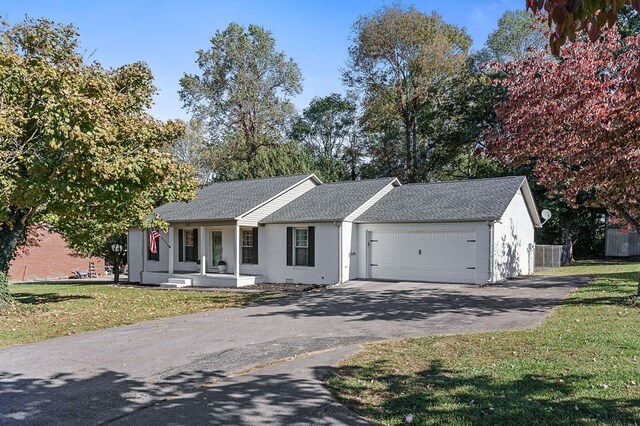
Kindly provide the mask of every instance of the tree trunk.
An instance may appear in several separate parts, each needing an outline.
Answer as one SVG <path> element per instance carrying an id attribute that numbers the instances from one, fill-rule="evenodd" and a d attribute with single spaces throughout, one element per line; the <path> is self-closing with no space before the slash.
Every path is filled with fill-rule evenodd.
<path id="1" fill-rule="evenodd" d="M 415 176 L 413 164 L 412 160 L 413 158 L 412 151 L 411 124 L 409 120 L 405 118 L 404 122 L 405 132 L 405 141 L 406 157 L 407 183 L 415 183 Z"/>
<path id="2" fill-rule="evenodd" d="M 18 211 L 13 216 L 15 223 L 12 227 L 4 222 L 0 226 L 0 309 L 12 303 L 13 299 L 8 289 L 8 275 L 11 261 L 15 258 L 18 245 L 26 238 L 27 228 L 25 224 L 28 217 L 29 213 L 25 211 Z"/>
<path id="3" fill-rule="evenodd" d="M 114 279 L 114 283 L 119 283 L 120 275 L 120 266 L 119 262 L 115 262 L 113 266 Z"/>
<path id="4" fill-rule="evenodd" d="M 565 232 L 564 230 L 565 238 L 565 244 L 564 242 L 562 257 L 561 262 L 562 266 L 566 266 L 574 262 L 573 253 L 572 224 L 573 226 L 572 219 L 568 219 L 565 224 Z"/>

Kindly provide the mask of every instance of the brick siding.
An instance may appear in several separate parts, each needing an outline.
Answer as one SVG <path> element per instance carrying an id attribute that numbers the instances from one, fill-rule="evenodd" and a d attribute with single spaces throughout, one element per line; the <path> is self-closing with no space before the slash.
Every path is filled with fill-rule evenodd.
<path id="1" fill-rule="evenodd" d="M 67 278 L 73 275 L 73 270 L 88 271 L 90 262 L 94 262 L 98 276 L 104 276 L 105 263 L 103 259 L 97 258 L 84 258 L 71 256 L 72 252 L 59 234 L 41 230 L 37 239 L 39 245 L 28 247 L 20 252 L 11 264 L 9 275 L 10 282 L 50 280 L 54 279 Z"/>

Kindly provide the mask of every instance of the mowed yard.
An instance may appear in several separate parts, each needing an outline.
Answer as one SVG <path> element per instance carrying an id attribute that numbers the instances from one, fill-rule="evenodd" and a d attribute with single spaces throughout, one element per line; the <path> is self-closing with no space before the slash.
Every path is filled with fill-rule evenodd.
<path id="1" fill-rule="evenodd" d="M 16 306 L 0 314 L 0 348 L 20 344 L 93 330 L 135 323 L 143 321 L 224 308 L 241 306 L 283 296 L 282 294 L 237 293 L 212 291 L 201 292 L 195 291 L 158 290 L 99 284 L 22 284 L 10 286 L 10 290 L 17 302 Z"/>
<path id="2" fill-rule="evenodd" d="M 544 274 L 573 275 L 592 275 L 596 277 L 591 284 L 578 290 L 539 327 L 529 330 L 419 338 L 366 345 L 364 350 L 341 364 L 327 380 L 327 384 L 337 398 L 346 405 L 373 422 L 382 424 L 457 425 L 625 425 L 640 424 L 640 302 L 628 296 L 636 290 L 640 263 L 602 263 L 581 264 L 556 270 L 547 270 Z"/>

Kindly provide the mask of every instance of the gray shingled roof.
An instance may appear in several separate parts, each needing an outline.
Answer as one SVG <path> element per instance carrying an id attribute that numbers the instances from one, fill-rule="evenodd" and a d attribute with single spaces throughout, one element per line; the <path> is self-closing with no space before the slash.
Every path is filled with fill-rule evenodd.
<path id="1" fill-rule="evenodd" d="M 188 203 L 175 202 L 166 204 L 155 209 L 154 212 L 167 221 L 191 221 L 232 219 L 236 218 L 295 184 L 309 178 L 311 174 L 266 178 L 262 179 L 230 181 L 214 183 L 199 190 L 196 199 Z"/>
<path id="2" fill-rule="evenodd" d="M 499 220 L 510 202 L 525 180 L 523 176 L 418 184 L 407 184 L 393 189 L 380 200 L 356 219 L 355 222 L 435 222 Z"/>
<path id="3" fill-rule="evenodd" d="M 263 223 L 292 222 L 332 221 L 344 219 L 386 186 L 395 180 L 395 178 L 382 178 L 376 179 L 330 183 L 317 186 L 284 206 L 261 221 Z"/>

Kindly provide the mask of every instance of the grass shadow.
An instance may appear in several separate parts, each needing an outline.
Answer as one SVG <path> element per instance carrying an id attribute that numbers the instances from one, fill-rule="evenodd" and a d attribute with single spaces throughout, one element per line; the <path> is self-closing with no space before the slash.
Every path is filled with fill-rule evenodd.
<path id="1" fill-rule="evenodd" d="M 51 303 L 57 303 L 71 300 L 88 299 L 93 299 L 93 297 L 85 295 L 65 295 L 57 293 L 25 293 L 20 292 L 12 294 L 15 300 L 21 304 L 34 306 Z"/>
<path id="2" fill-rule="evenodd" d="M 580 395 L 579 390 L 593 379 L 590 375 L 541 375 L 525 374 L 510 378 L 497 378 L 492 374 L 466 375 L 456 370 L 444 368 L 441 360 L 433 360 L 428 369 L 410 375 L 394 374 L 380 374 L 381 365 L 338 367 L 327 381 L 330 390 L 343 403 L 375 422 L 394 424 L 404 421 L 406 415 L 411 414 L 415 424 L 534 425 L 619 424 L 638 424 L 640 420 L 640 399 L 636 397 L 588 397 Z"/>

